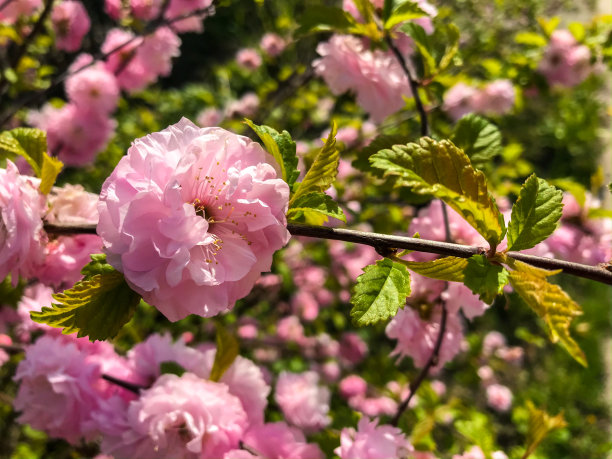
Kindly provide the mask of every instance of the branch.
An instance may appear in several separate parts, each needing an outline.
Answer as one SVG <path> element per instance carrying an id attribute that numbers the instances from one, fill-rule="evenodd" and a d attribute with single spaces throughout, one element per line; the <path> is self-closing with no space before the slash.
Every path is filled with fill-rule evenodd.
<path id="1" fill-rule="evenodd" d="M 106 374 L 102 374 L 101 378 L 116 385 L 132 392 L 136 394 L 140 394 L 140 390 L 147 389 L 147 387 L 136 384 L 122 380 Z"/>

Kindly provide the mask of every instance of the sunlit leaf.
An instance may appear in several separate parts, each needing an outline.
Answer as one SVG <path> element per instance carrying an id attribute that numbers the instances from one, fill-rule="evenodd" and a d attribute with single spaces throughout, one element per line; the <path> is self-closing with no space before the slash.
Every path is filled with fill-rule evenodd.
<path id="1" fill-rule="evenodd" d="M 403 264 L 411 270 L 423 276 L 435 279 L 458 282 L 463 282 L 464 278 L 464 270 L 467 266 L 468 262 L 467 259 L 463 258 L 449 256 L 426 262 L 403 261 Z"/>
<path id="2" fill-rule="evenodd" d="M 504 286 L 508 283 L 509 277 L 508 271 L 500 265 L 490 263 L 484 255 L 475 255 L 467 260 L 467 265 L 464 272 L 464 284 L 475 294 L 479 295 L 480 300 L 488 304 L 492 304 L 496 296 L 502 292 Z"/>
<path id="3" fill-rule="evenodd" d="M 567 426 L 562 412 L 553 417 L 544 411 L 535 407 L 531 401 L 527 401 L 527 406 L 529 413 L 526 447 L 526 451 L 522 457 L 526 458 L 534 452 L 537 447 L 545 438 L 548 434 L 554 430 L 562 428 Z"/>
<path id="4" fill-rule="evenodd" d="M 391 30 L 397 25 L 403 22 L 425 16 L 428 14 L 422 9 L 416 1 L 405 0 L 396 5 L 392 10 L 389 17 L 385 21 L 384 26 L 385 30 Z"/>
<path id="5" fill-rule="evenodd" d="M 327 221 L 327 217 L 331 217 L 346 222 L 346 218 L 342 210 L 330 195 L 320 192 L 314 192 L 299 197 L 294 203 L 292 207 L 287 214 L 288 221 L 302 222 L 314 225 L 319 225 Z"/>
<path id="6" fill-rule="evenodd" d="M 239 353 L 239 344 L 236 338 L 221 325 L 217 324 L 216 342 L 217 346 L 214 360 L 209 379 L 212 381 L 218 382 L 226 371 L 233 363 Z"/>
<path id="7" fill-rule="evenodd" d="M 461 118 L 456 125 L 451 139 L 456 146 L 462 149 L 470 159 L 470 161 L 474 167 L 478 167 L 487 163 L 502 151 L 502 137 L 498 128 L 487 120 L 474 114 L 470 114 Z"/>

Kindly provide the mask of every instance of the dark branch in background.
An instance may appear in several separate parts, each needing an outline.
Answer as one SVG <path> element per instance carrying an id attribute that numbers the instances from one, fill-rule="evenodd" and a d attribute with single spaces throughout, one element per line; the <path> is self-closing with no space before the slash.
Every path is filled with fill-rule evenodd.
<path id="1" fill-rule="evenodd" d="M 147 389 L 147 387 L 128 382 L 114 377 L 106 374 L 102 374 L 101 378 L 116 385 L 132 392 L 136 394 L 140 394 L 141 389 Z"/>
<path id="2" fill-rule="evenodd" d="M 6 0 L 1 3 L 0 4 L 0 11 L 1 11 L 7 6 L 15 0 Z"/>

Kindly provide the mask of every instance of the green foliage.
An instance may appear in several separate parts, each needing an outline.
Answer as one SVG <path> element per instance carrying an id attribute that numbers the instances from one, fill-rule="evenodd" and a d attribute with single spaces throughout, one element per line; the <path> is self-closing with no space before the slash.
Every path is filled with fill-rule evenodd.
<path id="1" fill-rule="evenodd" d="M 474 167 L 481 168 L 502 151 L 502 137 L 498 128 L 487 120 L 477 115 L 470 114 L 461 118 L 456 125 L 451 139 L 454 144 L 465 152 Z"/>
<path id="2" fill-rule="evenodd" d="M 236 358 L 239 354 L 239 344 L 236 338 L 224 327 L 220 324 L 217 324 L 216 342 L 217 346 L 214 360 L 209 379 L 212 381 L 218 382 L 226 371 L 233 363 Z"/>
<path id="3" fill-rule="evenodd" d="M 396 134 L 394 135 L 379 135 L 366 146 L 359 151 L 356 158 L 352 163 L 353 167 L 365 172 L 371 173 L 375 175 L 382 176 L 382 172 L 371 168 L 369 158 L 380 150 L 392 148 L 395 145 L 404 145 L 411 141 L 411 137 L 400 134 Z"/>
<path id="4" fill-rule="evenodd" d="M 438 24 L 435 29 L 433 35 L 429 36 L 422 27 L 412 22 L 407 22 L 399 27 L 399 30 L 409 35 L 414 41 L 419 53 L 423 60 L 424 72 L 423 78 L 432 78 L 441 73 L 449 67 L 458 51 L 459 47 L 459 29 L 453 24 Z"/>
<path id="5" fill-rule="evenodd" d="M 16 307 L 23 294 L 25 284 L 23 281 L 17 282 L 14 287 L 12 284 L 11 276 L 10 275 L 3 279 L 0 283 L 0 298 L 3 305 L 9 305 L 12 307 Z"/>
<path id="6" fill-rule="evenodd" d="M 562 412 L 553 417 L 544 411 L 535 407 L 531 401 L 527 401 L 527 406 L 529 413 L 526 447 L 526 451 L 522 457 L 526 458 L 531 455 L 542 441 L 554 430 L 567 426 Z"/>
<path id="7" fill-rule="evenodd" d="M 467 260 L 467 265 L 464 271 L 464 283 L 474 294 L 478 294 L 480 299 L 486 303 L 492 304 L 498 294 L 502 293 L 503 287 L 509 282 L 509 273 L 506 269 L 499 265 L 490 263 L 488 259 L 483 255 L 475 255 Z"/>
<path id="8" fill-rule="evenodd" d="M 164 361 L 160 363 L 160 374 L 172 374 L 176 375 L 180 377 L 186 372 L 185 368 L 178 363 L 174 361 Z"/>
<path id="9" fill-rule="evenodd" d="M 66 334 L 77 332 L 78 337 L 88 336 L 91 341 L 108 339 L 114 337 L 123 326 L 129 321 L 141 299 L 139 295 L 128 286 L 122 274 L 103 262 L 103 255 L 92 256 L 93 261 L 83 269 L 84 279 L 77 283 L 70 289 L 52 296 L 58 303 L 53 303 L 51 307 L 43 307 L 40 312 L 31 312 L 31 317 L 35 322 L 47 324 L 54 327 L 63 328 L 62 333 Z"/>
<path id="10" fill-rule="evenodd" d="M 292 139 L 290 134 L 286 131 L 279 132 L 268 126 L 263 125 L 259 126 L 254 124 L 251 120 L 245 119 L 245 123 L 256 133 L 263 142 L 267 150 L 274 158 L 281 169 L 283 179 L 291 188 L 295 181 L 299 175 L 299 171 L 297 170 L 298 160 L 296 153 L 296 144 Z"/>
<path id="11" fill-rule="evenodd" d="M 419 144 L 411 143 L 405 146 L 395 146 L 390 150 L 383 150 L 372 156 L 370 160 L 373 167 L 384 171 L 386 175 L 399 176 L 399 185 L 410 187 L 413 192 L 431 194 L 441 199 L 466 219 L 489 243 L 492 249 L 502 240 L 505 233 L 504 219 L 488 190 L 485 176 L 482 172 L 474 169 L 465 153 L 448 140 L 438 142 L 426 137 L 421 139 Z"/>
<path id="12" fill-rule="evenodd" d="M 469 443 L 480 447 L 486 455 L 490 454 L 494 448 L 494 439 L 490 427 L 490 420 L 484 413 L 473 412 L 470 419 L 461 420 L 457 420 L 454 425 L 457 431 L 467 439 Z"/>
<path id="13" fill-rule="evenodd" d="M 364 268 L 364 273 L 357 278 L 357 283 L 351 301 L 353 307 L 350 314 L 355 324 L 361 326 L 373 324 L 386 320 L 396 315 L 399 308 L 404 306 L 407 298 L 410 294 L 410 276 L 406 267 L 402 264 L 386 258 Z"/>
<path id="14" fill-rule="evenodd" d="M 549 184 L 544 180 L 539 178 L 534 175 L 529 177 L 521 188 L 519 197 L 512 208 L 511 219 L 508 226 L 508 250 L 522 250 L 531 248 L 551 235 L 558 226 L 562 213 L 562 192 Z"/>
<path id="15" fill-rule="evenodd" d="M 385 30 L 392 30 L 397 25 L 403 22 L 428 15 L 419 6 L 417 2 L 408 0 L 404 0 L 396 3 L 395 1 L 389 16 L 384 18 L 384 26 Z"/>
<path id="16" fill-rule="evenodd" d="M 32 168 L 34 172 L 41 180 L 39 188 L 44 195 L 49 193 L 57 177 L 63 166 L 62 162 L 56 158 L 50 157 L 47 153 L 47 144 L 45 132 L 38 129 L 28 128 L 17 128 L 10 131 L 5 131 L 0 134 L 0 159 L 13 159 L 18 156 L 23 157 Z"/>
<path id="17" fill-rule="evenodd" d="M 450 256 L 426 262 L 419 262 L 402 260 L 402 263 L 411 270 L 419 274 L 433 279 L 437 279 L 446 281 L 463 282 L 464 280 L 464 271 L 468 264 L 468 259 Z"/>
<path id="18" fill-rule="evenodd" d="M 532 269 L 524 270 L 521 265 L 517 271 L 511 271 L 509 276 L 511 285 L 520 296 L 548 326 L 551 341 L 556 342 L 560 341 L 562 345 L 580 365 L 587 366 L 586 357 L 576 342 L 571 336 L 569 328 L 574 317 L 582 314 L 582 309 L 557 285 L 548 283 L 545 277 L 553 273 L 541 274 L 542 270 L 536 271 Z"/>
<path id="19" fill-rule="evenodd" d="M 348 33 L 352 26 L 356 24 L 354 18 L 347 12 L 339 8 L 322 5 L 312 5 L 306 9 L 299 19 L 299 27 L 295 34 L 299 36 L 309 33 L 325 31 L 345 32 Z"/>
<path id="20" fill-rule="evenodd" d="M 340 220 L 346 223 L 346 218 L 342 210 L 330 195 L 320 192 L 314 192 L 300 196 L 294 203 L 287 213 L 287 217 L 289 221 L 301 221 L 313 225 L 320 225 L 326 222 L 328 217 L 332 217 Z"/>

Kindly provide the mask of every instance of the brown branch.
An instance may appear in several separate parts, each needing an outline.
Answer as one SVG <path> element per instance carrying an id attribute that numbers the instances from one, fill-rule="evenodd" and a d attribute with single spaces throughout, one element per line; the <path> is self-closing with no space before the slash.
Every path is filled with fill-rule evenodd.
<path id="1" fill-rule="evenodd" d="M 147 389 L 147 387 L 136 384 L 122 380 L 106 374 L 102 374 L 101 378 L 111 383 L 130 391 L 136 394 L 140 394 L 140 390 Z"/>

